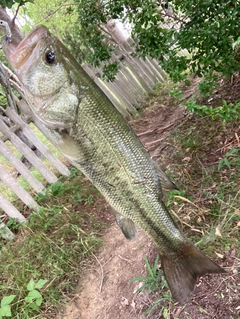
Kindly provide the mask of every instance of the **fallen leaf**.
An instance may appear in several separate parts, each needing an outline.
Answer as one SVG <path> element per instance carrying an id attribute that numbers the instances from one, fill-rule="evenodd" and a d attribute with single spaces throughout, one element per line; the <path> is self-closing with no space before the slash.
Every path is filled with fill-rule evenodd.
<path id="1" fill-rule="evenodd" d="M 238 216 L 240 216 L 240 210 L 239 209 L 235 209 L 234 213 Z"/>
<path id="2" fill-rule="evenodd" d="M 219 258 L 223 259 L 224 257 L 225 256 L 219 253 L 215 252 L 215 253 Z"/>
<path id="3" fill-rule="evenodd" d="M 134 300 L 132 300 L 131 305 L 132 308 L 135 309 L 135 304 Z"/>
<path id="4" fill-rule="evenodd" d="M 124 306 L 128 306 L 129 304 L 129 302 L 127 298 L 123 297 L 122 298 L 121 304 Z"/>
<path id="5" fill-rule="evenodd" d="M 222 236 L 218 227 L 216 227 L 215 235 L 221 237 L 222 239 Z"/>

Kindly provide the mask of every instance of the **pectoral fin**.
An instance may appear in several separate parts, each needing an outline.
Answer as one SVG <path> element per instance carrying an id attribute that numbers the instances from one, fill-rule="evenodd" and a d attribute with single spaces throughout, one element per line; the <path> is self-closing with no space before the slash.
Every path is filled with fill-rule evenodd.
<path id="1" fill-rule="evenodd" d="M 74 140 L 67 132 L 63 131 L 62 131 L 58 141 L 57 142 L 58 149 L 62 152 L 65 157 L 66 157 L 71 161 L 75 161 L 79 160 L 80 156 L 79 148 Z"/>
<path id="2" fill-rule="evenodd" d="M 126 217 L 119 214 L 115 209 L 111 208 L 113 214 L 115 218 L 116 222 L 120 228 L 125 237 L 129 240 L 133 239 L 136 235 L 137 230 L 135 225 L 133 221 L 130 219 Z"/>

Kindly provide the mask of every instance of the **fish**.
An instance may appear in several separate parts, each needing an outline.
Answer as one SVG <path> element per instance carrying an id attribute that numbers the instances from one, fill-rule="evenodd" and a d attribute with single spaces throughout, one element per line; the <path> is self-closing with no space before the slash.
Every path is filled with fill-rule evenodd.
<path id="1" fill-rule="evenodd" d="M 136 234 L 136 226 L 144 230 L 158 248 L 162 268 L 173 298 L 182 305 L 189 301 L 193 293 L 196 281 L 206 273 L 222 273 L 226 271 L 216 264 L 195 246 L 178 228 L 163 201 L 163 188 L 175 189 L 175 185 L 151 157 L 129 124 L 71 54 L 61 41 L 51 34 L 45 26 L 40 25 L 35 28 L 19 44 L 14 43 L 7 37 L 2 37 L 2 46 L 6 56 L 22 85 L 24 95 L 36 118 L 41 124 L 47 137 L 75 167 L 79 168 L 100 192 L 109 204 L 118 224 L 127 238 L 132 239 Z"/>

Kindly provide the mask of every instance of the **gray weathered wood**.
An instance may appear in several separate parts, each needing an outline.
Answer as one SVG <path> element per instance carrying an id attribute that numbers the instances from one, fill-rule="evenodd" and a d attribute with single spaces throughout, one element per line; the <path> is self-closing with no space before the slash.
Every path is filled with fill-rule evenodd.
<path id="1" fill-rule="evenodd" d="M 21 223 L 26 222 L 26 218 L 12 205 L 0 192 L 0 208 L 5 211 L 5 212 L 8 216 L 12 218 L 16 218 L 20 224 Z"/>
<path id="2" fill-rule="evenodd" d="M 11 231 L 4 223 L 0 222 L 0 237 L 1 237 L 7 240 L 11 240 L 14 239 L 15 236 L 14 235 Z"/>
<path id="3" fill-rule="evenodd" d="M 4 166 L 0 164 L 0 178 L 4 184 L 10 188 L 26 205 L 32 209 L 38 210 L 39 208 L 39 206 L 31 196 L 23 187 L 19 185 L 15 178 L 10 175 L 6 170 Z"/>
<path id="4" fill-rule="evenodd" d="M 44 188 L 43 184 L 34 177 L 28 169 L 22 162 L 21 160 L 17 158 L 14 154 L 0 138 L 0 153 L 9 161 L 26 180 L 30 185 L 36 192 L 41 192 Z"/>
<path id="5" fill-rule="evenodd" d="M 43 176 L 49 183 L 53 183 L 57 181 L 58 178 L 49 170 L 35 154 L 16 134 L 10 130 L 10 129 L 3 121 L 0 117 L 0 130 L 4 135 L 8 137 L 8 138 L 11 142 L 19 151 L 19 152 L 23 154 L 27 159 Z"/>
<path id="6" fill-rule="evenodd" d="M 22 120 L 14 110 L 8 107 L 5 112 L 14 122 L 15 123 L 21 127 L 22 131 L 24 134 L 35 146 L 42 154 L 43 156 L 47 158 L 50 162 L 61 174 L 65 176 L 69 176 L 70 172 L 66 166 L 47 148 L 36 136 L 32 131 L 27 123 Z"/>

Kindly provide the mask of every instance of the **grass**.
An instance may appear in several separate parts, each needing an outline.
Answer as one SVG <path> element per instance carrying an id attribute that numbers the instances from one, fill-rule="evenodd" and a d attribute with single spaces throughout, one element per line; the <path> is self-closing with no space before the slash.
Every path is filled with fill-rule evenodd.
<path id="1" fill-rule="evenodd" d="M 12 318 L 26 319 L 31 318 L 51 318 L 64 304 L 63 296 L 71 294 L 76 286 L 83 269 L 87 268 L 95 251 L 102 245 L 101 232 L 106 225 L 99 220 L 93 212 L 94 205 L 101 200 L 97 192 L 76 169 L 73 169 L 71 179 L 61 178 L 55 183 L 49 186 L 45 195 L 39 195 L 35 198 L 42 207 L 38 213 L 32 212 L 29 217 L 29 222 L 20 227 L 15 221 L 10 219 L 7 224 L 11 230 L 18 234 L 16 241 L 8 242 L 1 242 L 0 266 L 1 280 L 0 287 L 2 296 L 17 295 L 11 303 Z M 43 299 L 40 307 L 34 307 L 36 299 L 29 303 L 29 291 L 28 287 L 30 281 L 38 282 L 40 280 L 48 281 L 39 291 Z M 25 211 L 25 215 L 29 212 Z"/>
<path id="2" fill-rule="evenodd" d="M 156 299 L 151 306 L 144 311 L 145 314 L 149 314 L 154 309 L 157 307 L 159 309 L 159 315 L 164 318 L 168 318 L 168 310 L 169 306 L 173 304 L 170 291 L 169 291 L 167 282 L 163 274 L 163 270 L 159 266 L 159 257 L 157 256 L 152 267 L 146 257 L 144 258 L 148 274 L 145 276 L 136 277 L 131 280 L 133 282 L 139 281 L 143 283 L 139 289 L 134 293 L 140 293 L 146 289 L 148 294 L 154 293 L 159 295 L 159 298 Z"/>
<path id="3" fill-rule="evenodd" d="M 236 155 L 236 151 L 233 152 L 224 148 L 224 143 L 221 143 L 222 140 L 231 140 L 234 135 L 238 123 L 233 121 L 227 125 L 223 125 L 221 121 L 212 122 L 209 117 L 201 118 L 196 116 L 192 119 L 175 131 L 172 140 L 176 149 L 172 156 L 171 163 L 178 163 L 171 166 L 172 173 L 176 178 L 177 185 L 186 192 L 186 196 L 193 204 L 180 200 L 174 202 L 172 208 L 178 212 L 178 216 L 187 224 L 181 224 L 184 231 L 194 238 L 194 242 L 198 241 L 198 246 L 213 257 L 215 254 L 215 249 L 221 249 L 221 251 L 232 245 L 239 247 L 238 236 L 239 228 L 238 224 L 239 218 L 239 210 L 240 198 L 238 182 L 239 180 L 239 159 Z M 185 225 L 192 225 L 199 230 L 192 232 L 190 227 Z M 232 164 L 226 165 L 221 165 L 224 160 Z M 215 242 L 212 247 L 207 244 L 210 242 Z M 228 145 L 233 151 L 237 148 Z M 219 234 L 216 229 L 220 230 Z"/>

